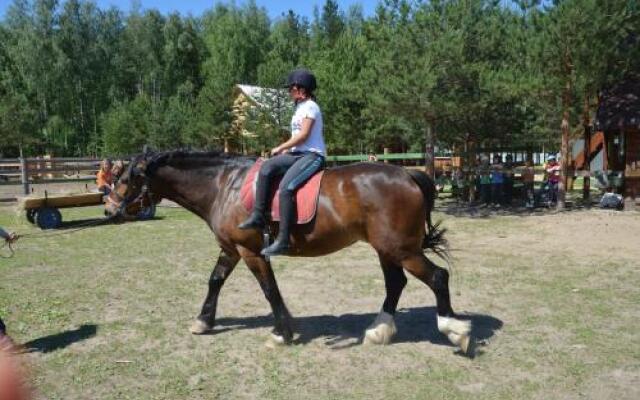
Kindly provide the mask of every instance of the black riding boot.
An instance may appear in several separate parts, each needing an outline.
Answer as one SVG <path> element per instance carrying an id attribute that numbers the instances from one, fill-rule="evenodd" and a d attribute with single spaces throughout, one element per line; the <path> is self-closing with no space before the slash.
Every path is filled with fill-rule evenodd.
<path id="1" fill-rule="evenodd" d="M 271 177 L 267 174 L 259 173 L 258 179 L 256 187 L 254 208 L 249 218 L 238 225 L 238 228 L 243 230 L 252 229 L 263 230 L 266 225 L 266 220 L 265 216 L 271 183 Z"/>
<path id="2" fill-rule="evenodd" d="M 238 225 L 238 228 L 243 230 L 252 229 L 262 230 L 266 224 L 265 218 L 262 212 L 254 210 L 251 214 L 249 218 Z"/>
<path id="3" fill-rule="evenodd" d="M 293 201 L 295 193 L 281 189 L 280 202 L 280 218 L 279 231 L 276 240 L 268 247 L 262 250 L 261 254 L 265 256 L 285 255 L 289 253 L 290 247 L 289 239 L 290 235 L 290 229 L 296 218 L 294 205 Z"/>

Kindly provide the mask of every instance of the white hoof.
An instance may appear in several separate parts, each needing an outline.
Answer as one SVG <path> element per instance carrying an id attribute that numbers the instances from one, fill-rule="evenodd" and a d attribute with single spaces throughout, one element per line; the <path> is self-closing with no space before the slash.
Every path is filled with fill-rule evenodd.
<path id="1" fill-rule="evenodd" d="M 271 333 L 269 337 L 265 343 L 265 346 L 268 348 L 273 349 L 287 345 L 286 344 L 286 342 L 283 336 L 274 334 L 275 333 Z"/>
<path id="2" fill-rule="evenodd" d="M 373 323 L 365 332 L 363 344 L 368 345 L 386 345 L 390 343 L 393 337 L 398 332 L 392 315 L 385 312 L 381 311 Z"/>
<path id="3" fill-rule="evenodd" d="M 452 344 L 459 346 L 464 353 L 468 352 L 470 347 L 471 339 L 469 334 L 471 330 L 471 322 L 467 320 L 460 320 L 449 317 L 437 316 L 437 323 L 439 331 L 448 337 Z"/>
<path id="4" fill-rule="evenodd" d="M 209 332 L 212 328 L 206 323 L 200 319 L 196 319 L 192 324 L 190 328 L 190 331 L 192 334 L 199 335 Z"/>

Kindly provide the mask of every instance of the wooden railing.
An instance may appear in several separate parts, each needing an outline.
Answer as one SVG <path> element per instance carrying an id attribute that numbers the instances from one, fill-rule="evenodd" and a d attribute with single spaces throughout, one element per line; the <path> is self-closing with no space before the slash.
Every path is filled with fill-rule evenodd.
<path id="1" fill-rule="evenodd" d="M 60 183 L 72 182 L 79 183 L 87 183 L 95 180 L 95 176 L 99 168 L 101 159 L 95 158 L 16 158 L 12 159 L 0 159 L 0 185 L 22 185 L 25 196 L 31 193 L 30 185 L 35 184 Z M 367 154 L 345 155 L 329 155 L 327 159 L 329 166 L 341 163 L 373 161 L 396 163 L 400 162 L 410 168 L 420 168 L 424 165 L 425 153 L 384 153 L 372 155 Z M 435 169 L 441 173 L 447 173 L 460 165 L 460 158 L 455 156 L 451 157 L 435 156 Z M 578 171 L 574 174 L 584 176 L 593 176 L 593 173 Z M 464 172 L 469 172 L 466 167 Z"/>
<path id="2" fill-rule="evenodd" d="M 95 176 L 99 168 L 101 160 L 96 158 L 21 158 L 17 159 L 0 159 L 0 185 L 23 185 L 25 195 L 30 194 L 30 185 L 34 183 L 82 182 L 95 180 Z"/>

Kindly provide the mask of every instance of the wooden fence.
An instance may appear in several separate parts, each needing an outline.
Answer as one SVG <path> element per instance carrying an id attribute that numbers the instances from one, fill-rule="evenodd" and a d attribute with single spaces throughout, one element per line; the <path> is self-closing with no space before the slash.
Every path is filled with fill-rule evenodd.
<path id="1" fill-rule="evenodd" d="M 20 193 L 27 196 L 33 192 L 33 186 L 54 183 L 81 183 L 87 186 L 91 185 L 100 166 L 101 159 L 95 158 L 30 158 L 0 159 L 0 186 L 7 185 L 22 185 L 22 190 L 12 190 L 11 198 L 15 198 Z M 381 154 L 329 155 L 327 161 L 329 165 L 335 165 L 343 163 L 369 161 L 387 162 L 401 164 L 409 168 L 424 168 L 425 153 L 390 153 L 386 152 Z M 447 174 L 460 165 L 460 156 L 447 157 L 437 156 L 435 160 L 435 168 L 439 175 Z"/>
<path id="2" fill-rule="evenodd" d="M 31 184 L 44 183 L 85 182 L 95 180 L 95 176 L 100 166 L 100 159 L 94 158 L 20 158 L 16 159 L 0 159 L 0 185 L 23 185 L 23 194 L 27 195 L 31 193 Z"/>

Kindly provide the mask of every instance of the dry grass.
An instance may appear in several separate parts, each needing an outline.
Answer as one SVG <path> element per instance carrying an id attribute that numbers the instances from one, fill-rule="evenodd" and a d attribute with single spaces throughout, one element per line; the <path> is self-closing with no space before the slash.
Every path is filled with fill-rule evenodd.
<path id="1" fill-rule="evenodd" d="M 412 278 L 404 292 L 397 319 L 399 333 L 393 345 L 385 347 L 360 347 L 360 336 L 379 310 L 384 296 L 384 285 L 374 252 L 362 243 L 326 258 L 307 259 L 284 258 L 273 262 L 283 295 L 296 320 L 300 335 L 295 345 L 273 351 L 262 345 L 271 327 L 270 310 L 253 276 L 240 264 L 221 293 L 218 326 L 214 335 L 192 336 L 187 330 L 206 293 L 206 283 L 218 249 L 206 225 L 184 210 L 160 208 L 158 220 L 93 228 L 66 235 L 23 239 L 13 259 L 0 259 L 0 311 L 15 339 L 35 350 L 26 356 L 34 368 L 33 378 L 42 399 L 213 399 L 217 398 L 318 399 L 457 399 L 640 398 L 640 318 L 640 246 L 636 245 L 640 222 L 637 213 L 582 211 L 557 215 L 468 217 L 439 214 L 448 230 L 455 258 L 452 288 L 454 309 L 471 314 L 480 344 L 475 360 L 457 356 L 435 327 L 434 297 L 423 284 Z M 38 231 L 5 207 L 0 209 L 0 225 L 22 232 Z M 63 211 L 67 220 L 101 216 L 98 208 Z"/>

